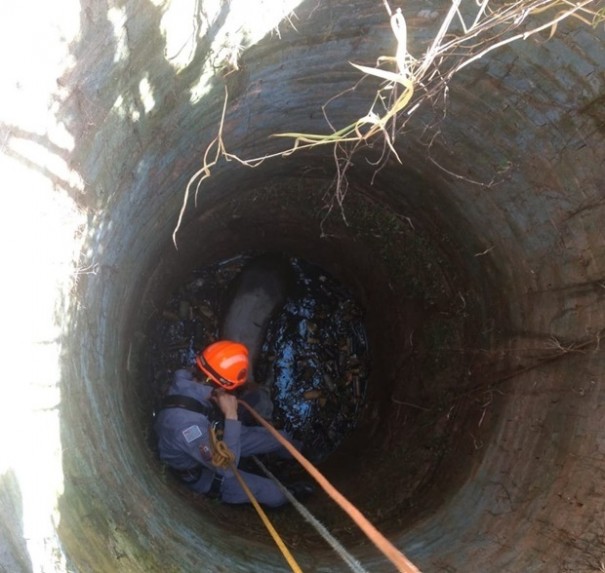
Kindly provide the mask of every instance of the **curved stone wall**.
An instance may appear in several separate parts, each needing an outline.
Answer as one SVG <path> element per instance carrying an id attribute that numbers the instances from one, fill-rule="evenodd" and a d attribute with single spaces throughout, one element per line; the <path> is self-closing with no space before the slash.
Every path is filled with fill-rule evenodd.
<path id="1" fill-rule="evenodd" d="M 420 108 L 395 144 L 402 163 L 392 158 L 377 172 L 378 148 L 355 156 L 344 206 L 327 212 L 335 172 L 331 151 L 319 148 L 270 159 L 253 169 L 222 159 L 188 204 L 174 246 L 172 239 L 188 179 L 201 167 L 204 153 L 217 134 L 227 87 L 228 102 L 221 134 L 228 151 L 246 159 L 283 150 L 284 141 L 271 135 L 287 131 L 325 132 L 322 105 L 341 92 L 327 107 L 331 123 L 340 127 L 366 111 L 376 86 L 367 81 L 348 93 L 360 75 L 348 62 L 369 64 L 394 50 L 393 38 L 382 7 L 364 2 L 303 2 L 292 17 L 240 54 L 238 68 L 224 67 L 215 39 L 230 20 L 229 3 L 200 6 L 209 19 L 186 16 L 190 28 L 204 34 L 179 69 L 166 27 L 167 17 L 158 2 L 132 1 L 115 6 L 81 1 L 79 36 L 70 46 L 73 64 L 60 79 L 55 113 L 74 140 L 64 160 L 84 181 L 81 190 L 59 183 L 88 219 L 79 228 L 82 244 L 79 265 L 95 272 L 82 273 L 63 303 L 59 414 L 63 481 L 57 533 L 69 567 L 76 571 L 284 571 L 283 560 L 248 512 L 191 500 L 163 474 L 148 444 L 152 404 L 146 367 L 146 329 L 168 293 L 182 282 L 190 269 L 250 250 L 276 249 L 315 261 L 352 288 L 364 306 L 373 355 L 367 410 L 358 431 L 322 469 L 424 571 L 540 571 L 597 570 L 603 554 L 603 353 L 600 347 L 605 289 L 605 244 L 603 236 L 603 33 L 572 20 L 547 42 L 544 37 L 511 44 L 466 68 L 449 83 L 447 105 Z M 276 516 L 287 538 L 298 543 L 297 557 L 306 571 L 345 571 L 345 567 L 319 540 L 291 525 L 290 509 Z M 369 571 L 391 571 L 391 566 L 319 497 L 309 505 L 340 536 Z M 420 55 L 440 24 L 439 14 L 427 11 L 424 1 L 407 6 L 411 51 Z M 7 508 L 19 523 L 13 475 L 6 473 Z M 22 539 L 4 554 L 27 571 Z"/>

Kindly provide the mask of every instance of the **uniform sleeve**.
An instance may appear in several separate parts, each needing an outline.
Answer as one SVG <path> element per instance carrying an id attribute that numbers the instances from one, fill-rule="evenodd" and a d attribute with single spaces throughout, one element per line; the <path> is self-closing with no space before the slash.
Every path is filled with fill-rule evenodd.
<path id="1" fill-rule="evenodd" d="M 213 451 L 209 424 L 192 424 L 181 431 L 180 439 L 183 449 L 187 454 L 213 471 L 226 476 L 232 473 L 229 469 L 218 468 L 212 465 L 212 459 Z M 235 454 L 235 466 L 239 463 L 241 448 L 241 422 L 234 420 L 225 420 L 223 440 L 227 446 Z"/>
<path id="2" fill-rule="evenodd" d="M 236 467 L 239 463 L 241 451 L 241 422 L 238 420 L 225 420 L 224 425 L 224 431 L 223 440 L 227 447 L 234 453 L 235 457 L 234 463 Z M 223 473 L 223 475 L 231 475 L 232 472 L 228 471 L 219 471 L 219 473 Z"/>
<path id="3" fill-rule="evenodd" d="M 211 465 L 212 451 L 211 440 L 209 432 L 210 428 L 208 423 L 199 422 L 190 424 L 182 427 L 177 436 L 177 443 L 176 448 L 211 470 L 215 468 Z"/>

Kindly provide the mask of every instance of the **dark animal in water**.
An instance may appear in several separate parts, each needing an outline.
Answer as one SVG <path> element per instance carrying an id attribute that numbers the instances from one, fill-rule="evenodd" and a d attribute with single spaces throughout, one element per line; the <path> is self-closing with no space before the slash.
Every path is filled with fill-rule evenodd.
<path id="1" fill-rule="evenodd" d="M 295 282 L 294 274 L 289 262 L 284 256 L 268 254 L 253 259 L 245 265 L 234 281 L 228 295 L 220 330 L 220 338 L 242 343 L 248 348 L 250 363 L 248 389 L 258 387 L 254 380 L 254 374 L 270 320 L 284 305 L 289 291 Z M 268 410 L 273 408 L 269 397 L 269 405 L 264 408 L 259 404 L 258 409 L 265 409 L 265 417 L 270 417 Z M 270 397 L 270 388 L 265 386 L 264 390 Z"/>

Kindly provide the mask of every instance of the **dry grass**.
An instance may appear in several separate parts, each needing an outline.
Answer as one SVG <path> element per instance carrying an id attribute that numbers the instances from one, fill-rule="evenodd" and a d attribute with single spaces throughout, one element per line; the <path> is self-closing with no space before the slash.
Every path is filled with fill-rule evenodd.
<path id="1" fill-rule="evenodd" d="M 326 112 L 327 103 L 345 94 L 339 94 L 327 101 L 322 110 L 330 131 L 322 134 L 299 132 L 277 133 L 275 137 L 293 141 L 287 148 L 272 154 L 250 159 L 242 159 L 228 152 L 223 139 L 223 129 L 228 99 L 226 94 L 217 137 L 210 143 L 203 158 L 203 165 L 191 178 L 186 188 L 182 207 L 173 236 L 176 246 L 176 234 L 181 224 L 191 192 L 194 188 L 196 197 L 201 185 L 211 174 L 212 169 L 220 160 L 235 161 L 249 167 L 256 167 L 269 158 L 278 156 L 286 157 L 300 150 L 323 146 L 332 146 L 336 173 L 334 180 L 332 201 L 341 207 L 347 192 L 347 172 L 357 151 L 377 144 L 382 144 L 382 152 L 376 166 L 378 171 L 392 155 L 401 162 L 395 147 L 396 138 L 402 134 L 414 112 L 422 106 L 446 106 L 448 86 L 453 77 L 460 71 L 494 51 L 514 42 L 522 41 L 541 33 L 545 42 L 555 36 L 563 20 L 572 19 L 595 28 L 605 21 L 604 0 L 525 0 L 509 2 L 490 0 L 477 0 L 470 2 L 472 14 L 463 16 L 461 9 L 462 0 L 453 0 L 434 38 L 423 56 L 417 58 L 408 51 L 408 31 L 404 12 L 399 8 L 393 11 L 387 0 L 383 1 L 397 45 L 394 55 L 379 55 L 374 67 L 351 63 L 364 75 L 360 82 L 370 77 L 381 82 L 366 114 L 345 127 L 335 128 Z"/>

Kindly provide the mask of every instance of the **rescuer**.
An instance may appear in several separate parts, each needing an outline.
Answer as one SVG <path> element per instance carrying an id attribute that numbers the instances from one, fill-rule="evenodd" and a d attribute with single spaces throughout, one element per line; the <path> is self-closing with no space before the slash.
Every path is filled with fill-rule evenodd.
<path id="1" fill-rule="evenodd" d="M 211 434 L 212 428 L 222 433 L 222 440 L 235 456 L 234 465 L 237 466 L 241 458 L 254 455 L 271 454 L 281 458 L 291 458 L 289 453 L 264 427 L 242 425 L 237 399 L 232 392 L 244 385 L 248 378 L 249 361 L 247 348 L 239 343 L 223 340 L 212 344 L 196 355 L 196 367 L 176 371 L 167 395 L 157 416 L 155 424 L 160 459 L 168 465 L 182 482 L 192 490 L 231 504 L 245 503 L 249 501 L 231 469 L 213 466 L 214 443 Z M 277 507 L 286 503 L 287 499 L 277 485 L 269 478 L 239 470 L 240 474 L 258 501 L 269 507 Z M 296 497 L 303 498 L 314 490 L 311 484 L 300 482 L 287 487 Z M 254 390 L 241 397 L 254 406 Z M 298 444 L 283 430 L 281 434 L 298 448 Z"/>

